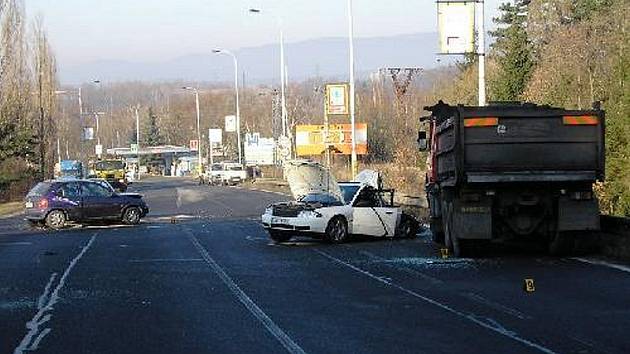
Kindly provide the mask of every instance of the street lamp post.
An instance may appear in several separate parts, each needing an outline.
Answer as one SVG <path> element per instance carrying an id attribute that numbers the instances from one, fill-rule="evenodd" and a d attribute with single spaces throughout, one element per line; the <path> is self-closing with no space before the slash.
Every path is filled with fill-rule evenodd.
<path id="1" fill-rule="evenodd" d="M 354 79 L 355 71 L 354 53 L 353 32 L 354 32 L 353 25 L 353 15 L 352 0 L 347 0 L 348 10 L 349 46 L 349 69 L 350 89 L 349 96 L 351 127 L 351 137 L 352 141 L 351 145 L 352 149 L 351 156 L 351 166 L 353 179 L 355 177 L 358 171 L 357 166 L 356 139 L 355 112 L 355 77 Z"/>
<path id="2" fill-rule="evenodd" d="M 238 154 L 238 158 L 239 164 L 242 164 L 242 155 L 241 134 L 240 127 L 241 129 L 240 116 L 239 94 L 238 81 L 238 62 L 237 58 L 235 54 L 228 50 L 222 49 L 214 49 L 212 53 L 219 54 L 225 54 L 231 56 L 233 59 L 235 72 L 234 70 L 234 74 L 235 95 L 236 99 L 236 114 L 237 134 Z M 210 149 L 212 155 L 212 145 Z"/>
<path id="3" fill-rule="evenodd" d="M 280 61 L 280 68 L 281 90 L 281 104 L 282 126 L 282 132 L 283 136 L 288 136 L 288 127 L 287 116 L 288 116 L 286 104 L 286 68 L 285 64 L 284 43 L 284 36 L 283 23 L 281 18 L 277 16 L 277 20 L 279 29 Z M 262 9 L 251 8 L 248 12 L 255 14 L 262 14 Z"/>
<path id="4" fill-rule="evenodd" d="M 197 123 L 198 143 L 197 148 L 198 146 L 198 171 L 200 178 L 202 171 L 202 151 L 200 121 L 200 113 L 199 96 L 199 92 L 197 88 L 189 87 L 183 87 L 184 90 L 193 91 L 195 95 L 196 109 Z"/>

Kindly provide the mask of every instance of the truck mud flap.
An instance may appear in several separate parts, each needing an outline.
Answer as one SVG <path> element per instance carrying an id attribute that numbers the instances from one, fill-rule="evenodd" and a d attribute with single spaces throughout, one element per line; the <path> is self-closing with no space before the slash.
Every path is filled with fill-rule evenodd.
<path id="1" fill-rule="evenodd" d="M 492 237 L 492 210 L 491 203 L 481 203 L 467 204 L 455 202 L 455 205 L 453 218 L 453 225 L 456 231 L 458 238 L 463 239 L 481 239 L 490 240 Z"/>
<path id="2" fill-rule="evenodd" d="M 594 198 L 589 200 L 573 200 L 567 197 L 561 197 L 558 201 L 558 231 L 571 231 L 594 230 L 599 230 L 600 226 L 599 207 L 597 199 Z"/>

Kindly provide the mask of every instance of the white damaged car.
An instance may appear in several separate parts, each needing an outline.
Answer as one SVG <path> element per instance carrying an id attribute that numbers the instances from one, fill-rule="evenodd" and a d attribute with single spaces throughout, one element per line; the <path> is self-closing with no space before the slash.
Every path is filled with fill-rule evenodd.
<path id="1" fill-rule="evenodd" d="M 419 224 L 414 217 L 403 212 L 400 207 L 394 206 L 394 191 L 382 189 L 378 173 L 371 171 L 364 171 L 357 176 L 356 181 L 338 183 L 328 170 L 316 162 L 306 161 L 290 161 L 285 168 L 285 173 L 295 201 L 275 203 L 267 207 L 262 217 L 262 223 L 272 239 L 277 242 L 285 242 L 298 235 L 320 238 L 335 243 L 341 243 L 349 240 L 352 235 L 361 235 L 379 237 L 415 237 Z"/>

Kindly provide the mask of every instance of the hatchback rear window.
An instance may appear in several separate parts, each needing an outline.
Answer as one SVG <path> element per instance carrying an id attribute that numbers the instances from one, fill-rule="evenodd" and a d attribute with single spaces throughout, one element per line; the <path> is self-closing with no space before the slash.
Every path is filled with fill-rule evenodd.
<path id="1" fill-rule="evenodd" d="M 35 187 L 30 190 L 27 196 L 40 196 L 44 195 L 49 191 L 50 191 L 52 184 L 51 182 L 39 182 Z"/>

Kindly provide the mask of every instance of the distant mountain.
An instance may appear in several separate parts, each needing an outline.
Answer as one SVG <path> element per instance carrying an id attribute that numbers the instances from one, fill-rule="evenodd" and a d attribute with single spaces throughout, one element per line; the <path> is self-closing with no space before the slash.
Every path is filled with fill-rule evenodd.
<path id="1" fill-rule="evenodd" d="M 137 80 L 146 81 L 165 81 L 178 80 L 196 82 L 226 82 L 233 79 L 232 59 L 227 56 L 208 53 L 187 55 L 163 62 L 135 62 L 116 60 L 106 60 L 92 62 L 73 67 L 61 68 L 60 77 L 63 84 L 74 84 L 89 81 L 97 77 L 104 82 Z M 383 67 L 416 66 L 428 69 L 436 67 L 437 33 L 418 33 L 413 34 L 374 38 L 360 38 L 355 41 L 356 70 L 360 77 Z M 348 71 L 348 43 L 346 38 L 323 38 L 285 44 L 289 80 L 294 81 L 318 76 L 328 79 L 346 78 Z M 279 49 L 277 43 L 258 47 L 244 48 L 234 51 L 239 58 L 240 72 L 248 83 L 266 83 L 277 81 L 279 76 Z"/>

